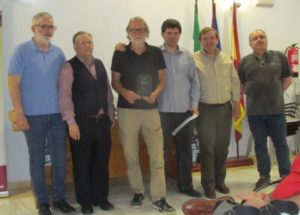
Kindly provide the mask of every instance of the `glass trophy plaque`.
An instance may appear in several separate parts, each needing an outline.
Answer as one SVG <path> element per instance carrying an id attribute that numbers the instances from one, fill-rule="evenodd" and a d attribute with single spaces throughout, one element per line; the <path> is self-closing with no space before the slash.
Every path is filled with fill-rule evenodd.
<path id="1" fill-rule="evenodd" d="M 139 96 L 146 97 L 150 96 L 150 95 L 152 91 L 152 76 L 150 74 L 146 73 L 142 73 L 138 75 L 137 80 L 137 93 Z"/>

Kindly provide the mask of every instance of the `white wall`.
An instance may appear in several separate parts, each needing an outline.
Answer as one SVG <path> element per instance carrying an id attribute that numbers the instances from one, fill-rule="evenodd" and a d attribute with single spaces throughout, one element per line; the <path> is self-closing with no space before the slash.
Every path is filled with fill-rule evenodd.
<path id="1" fill-rule="evenodd" d="M 80 30 L 89 31 L 94 35 L 95 45 L 95 56 L 102 59 L 108 71 L 110 67 L 112 55 L 115 43 L 119 41 L 126 41 L 125 28 L 130 17 L 138 15 L 143 16 L 150 26 L 150 36 L 148 42 L 155 45 L 161 44 L 160 29 L 161 23 L 167 18 L 176 18 L 181 22 L 183 29 L 180 44 L 192 51 L 193 42 L 192 38 L 194 1 L 180 0 L 63 0 L 56 1 L 50 0 L 32 0 L 32 4 L 21 4 L 14 0 L 4 0 L 2 5 L 3 13 L 4 67 L 4 91 L 5 113 L 12 107 L 8 96 L 6 83 L 8 62 L 14 48 L 19 43 L 29 39 L 32 35 L 30 29 L 32 16 L 38 11 L 49 11 L 54 17 L 58 28 L 53 42 L 63 48 L 68 59 L 74 55 L 71 40 L 74 33 Z M 241 54 L 245 55 L 251 51 L 248 45 L 248 33 L 253 30 L 259 28 L 265 29 L 269 37 L 269 45 L 271 49 L 283 50 L 289 45 L 300 40 L 300 27 L 297 16 L 300 5 L 300 0 L 274 0 L 274 7 L 255 7 L 255 0 L 244 0 L 244 4 L 238 10 L 238 26 Z M 8 177 L 9 182 L 29 180 L 27 147 L 22 133 L 12 133 L 7 118 L 5 118 L 5 135 L 7 151 Z M 222 47 L 224 51 L 230 51 L 229 38 L 231 22 L 231 8 L 225 6 L 226 0 L 216 0 L 217 6 L 217 15 Z M 211 0 L 198 0 L 200 27 L 211 26 Z M 245 134 L 241 143 L 241 154 L 245 154 L 245 147 L 249 132 L 245 121 Z M 235 156 L 235 145 L 233 142 L 230 147 L 230 155 Z"/>

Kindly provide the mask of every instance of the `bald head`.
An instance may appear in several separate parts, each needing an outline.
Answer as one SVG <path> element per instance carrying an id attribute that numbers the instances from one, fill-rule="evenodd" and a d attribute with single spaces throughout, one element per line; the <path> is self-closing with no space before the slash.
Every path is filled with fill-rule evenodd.
<path id="1" fill-rule="evenodd" d="M 254 36 L 260 35 L 265 38 L 261 38 L 263 39 L 266 39 L 267 37 L 267 36 L 264 30 L 260 29 L 257 29 L 255 30 L 251 32 L 250 31 L 249 38 L 249 43 L 253 40 L 255 40 L 259 39 Z"/>
<path id="2" fill-rule="evenodd" d="M 266 51 L 267 50 L 268 42 L 266 33 L 263 30 L 259 29 L 254 31 L 249 34 L 249 44 L 252 49 L 254 53 L 254 54 L 262 56 Z"/>

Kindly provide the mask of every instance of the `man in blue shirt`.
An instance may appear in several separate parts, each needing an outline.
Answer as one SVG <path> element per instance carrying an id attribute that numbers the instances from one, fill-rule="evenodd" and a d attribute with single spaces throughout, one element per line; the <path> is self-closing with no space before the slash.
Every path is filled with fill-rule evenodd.
<path id="1" fill-rule="evenodd" d="M 47 190 L 44 167 L 45 157 L 45 143 L 48 143 L 51 157 L 52 171 L 52 193 L 53 207 L 64 213 L 72 213 L 76 210 L 65 201 L 64 195 L 65 189 L 66 161 L 66 147 L 65 143 L 66 131 L 66 124 L 62 121 L 59 108 L 58 91 L 58 75 L 60 67 L 65 61 L 65 56 L 61 49 L 51 44 L 51 40 L 57 27 L 54 24 L 53 18 L 48 12 L 40 12 L 33 17 L 31 29 L 34 35 L 32 39 L 17 46 L 9 64 L 9 71 L 8 80 L 9 92 L 16 115 L 16 128 L 24 132 L 28 147 L 30 163 L 30 173 L 34 192 L 37 199 L 37 207 L 39 211 L 39 215 L 51 215 Z"/>
<path id="2" fill-rule="evenodd" d="M 179 125 L 189 116 L 188 111 L 194 114 L 198 114 L 198 106 L 200 94 L 200 88 L 198 75 L 192 55 L 186 50 L 178 46 L 182 28 L 179 22 L 174 19 L 166 19 L 162 25 L 161 30 L 164 43 L 161 47 L 166 65 L 167 65 L 166 87 L 162 94 L 158 97 L 158 105 L 160 113 L 162 127 L 164 140 L 164 153 L 165 163 L 167 163 L 169 145 L 172 131 Z M 178 184 L 179 191 L 193 197 L 198 197 L 202 195 L 199 192 L 193 189 L 192 176 L 192 153 L 191 146 L 193 131 L 193 122 L 190 122 L 179 131 L 174 137 L 177 150 L 178 176 Z"/>

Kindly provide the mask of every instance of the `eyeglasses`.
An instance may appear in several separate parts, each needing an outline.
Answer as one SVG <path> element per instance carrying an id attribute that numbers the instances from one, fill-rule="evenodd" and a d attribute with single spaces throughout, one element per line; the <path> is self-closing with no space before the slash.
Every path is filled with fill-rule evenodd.
<path id="1" fill-rule="evenodd" d="M 39 25 L 37 24 L 35 25 L 39 27 L 43 30 L 48 30 L 48 29 L 52 30 L 56 30 L 57 28 L 57 26 L 51 25 Z"/>
<path id="2" fill-rule="evenodd" d="M 131 28 L 127 30 L 131 33 L 144 33 L 146 29 L 144 28 Z"/>
<path id="3" fill-rule="evenodd" d="M 259 35 L 254 37 L 250 40 L 252 41 L 256 41 L 260 39 L 261 40 L 266 39 L 266 36 L 264 35 Z"/>
<path id="4" fill-rule="evenodd" d="M 75 43 L 81 45 L 83 46 L 88 45 L 93 45 L 93 41 L 79 41 Z"/>

